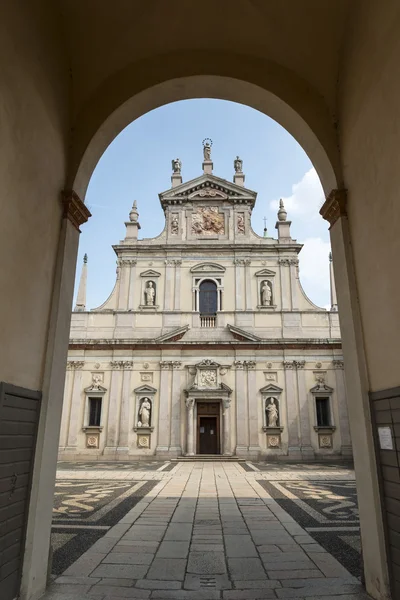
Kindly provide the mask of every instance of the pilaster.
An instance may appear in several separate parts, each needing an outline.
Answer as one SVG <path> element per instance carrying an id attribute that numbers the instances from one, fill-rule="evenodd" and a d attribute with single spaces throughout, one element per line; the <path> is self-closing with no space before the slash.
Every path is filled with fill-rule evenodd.
<path id="1" fill-rule="evenodd" d="M 161 361 L 160 366 L 161 370 L 160 383 L 158 426 L 158 443 L 156 449 L 156 454 L 167 454 L 170 446 L 170 388 L 169 381 L 170 377 L 171 361 Z"/>
<path id="2" fill-rule="evenodd" d="M 120 402 L 121 396 L 122 373 L 125 364 L 132 366 L 131 361 L 111 361 L 110 365 L 112 370 L 110 387 L 108 413 L 106 442 L 104 450 L 104 454 L 114 454 L 117 448 L 119 431 Z"/>
<path id="3" fill-rule="evenodd" d="M 346 389 L 344 371 L 344 362 L 341 360 L 334 360 L 333 365 L 335 370 L 336 388 L 336 394 L 338 406 L 339 421 L 341 440 L 341 452 L 343 456 L 352 457 L 352 445 L 349 424 L 349 419 L 347 405 Z"/>
<path id="4" fill-rule="evenodd" d="M 244 310 L 244 292 L 243 288 L 244 280 L 244 275 L 243 271 L 244 263 L 244 259 L 234 259 L 235 271 L 235 288 L 236 292 L 235 305 L 235 310 Z"/>
<path id="5" fill-rule="evenodd" d="M 259 443 L 259 436 L 260 428 L 258 416 L 258 412 L 259 408 L 257 399 L 258 397 L 256 387 L 256 361 L 244 361 L 247 369 L 247 389 L 249 420 L 249 456 L 258 459 L 261 449 Z"/>
<path id="6" fill-rule="evenodd" d="M 252 304 L 251 283 L 251 268 L 250 270 L 251 260 L 249 259 L 245 259 L 244 262 L 245 268 L 245 272 L 246 294 L 246 310 L 252 310 L 253 308 Z"/>
<path id="7" fill-rule="evenodd" d="M 130 419 L 129 421 L 131 386 L 131 376 L 133 364 L 126 360 L 127 364 L 123 371 L 120 414 L 119 433 L 119 438 L 117 450 L 118 453 L 124 453 L 128 454 L 129 450 L 129 427 Z"/>
<path id="8" fill-rule="evenodd" d="M 319 213 L 330 223 L 331 243 L 342 338 L 342 342 L 346 379 L 347 397 L 352 400 L 348 403 L 348 410 L 351 427 L 354 460 L 357 476 L 357 487 L 366 590 L 375 598 L 389 596 L 389 579 L 387 553 L 381 496 L 380 492 L 369 396 L 369 383 L 362 326 L 352 251 L 351 238 L 347 213 L 347 201 L 346 190 L 334 190 L 330 193 Z"/>
<path id="9" fill-rule="evenodd" d="M 178 456 L 182 454 L 181 443 L 181 369 L 182 363 L 178 361 L 172 361 L 172 370 L 171 403 L 171 417 L 170 426 L 171 430 L 170 437 L 170 443 L 169 450 L 171 454 Z"/>
<path id="10" fill-rule="evenodd" d="M 245 365 L 243 360 L 236 360 L 234 364 L 236 369 L 236 383 L 235 387 L 236 399 L 236 433 L 237 437 L 236 446 L 236 454 L 239 456 L 248 456 L 249 439 L 248 418 L 247 391 L 245 383 Z"/>
<path id="11" fill-rule="evenodd" d="M 71 408 L 68 429 L 67 445 L 66 450 L 68 452 L 75 452 L 77 449 L 77 441 L 78 431 L 82 425 L 80 422 L 81 417 L 82 391 L 82 368 L 84 365 L 84 361 L 70 361 L 67 365 L 67 369 L 73 369 L 72 397 L 71 400 Z"/>
<path id="12" fill-rule="evenodd" d="M 311 444 L 311 435 L 309 403 L 309 394 L 306 387 L 305 373 L 304 369 L 305 361 L 295 361 L 297 376 L 298 398 L 299 409 L 300 439 L 301 455 L 306 459 L 314 459 L 314 450 Z"/>
<path id="13" fill-rule="evenodd" d="M 137 299 L 136 304 L 135 303 L 136 278 L 136 271 L 137 259 L 131 259 L 130 262 L 129 284 L 128 301 L 128 310 L 134 310 L 137 305 L 141 303 L 141 299 Z"/>
<path id="14" fill-rule="evenodd" d="M 281 258 L 277 260 L 280 268 L 281 297 L 282 306 L 282 310 L 289 311 L 291 308 L 291 303 L 290 280 L 290 274 L 288 268 L 290 265 L 290 259 Z"/>
<path id="15" fill-rule="evenodd" d="M 283 364 L 285 371 L 285 380 L 286 400 L 288 428 L 288 457 L 301 459 L 299 432 L 299 426 L 296 377 L 296 366 L 295 361 L 284 361 Z"/>
<path id="16" fill-rule="evenodd" d="M 173 297 L 172 293 L 173 287 L 174 263 L 174 261 L 170 259 L 165 259 L 165 280 L 164 303 L 164 310 L 172 310 L 172 303 Z"/>
<path id="17" fill-rule="evenodd" d="M 178 259 L 174 261 L 175 267 L 175 279 L 174 302 L 174 309 L 178 311 L 180 310 L 180 306 L 181 284 L 181 270 L 182 260 Z"/>

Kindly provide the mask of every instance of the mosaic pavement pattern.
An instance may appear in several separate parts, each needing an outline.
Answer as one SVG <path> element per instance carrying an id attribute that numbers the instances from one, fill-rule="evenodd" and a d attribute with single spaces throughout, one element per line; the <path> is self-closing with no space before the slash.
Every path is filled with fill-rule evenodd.
<path id="1" fill-rule="evenodd" d="M 52 533 L 51 540 L 53 548 L 52 573 L 56 575 L 60 574 L 99 539 L 145 496 L 155 485 L 156 481 L 123 481 L 57 480 L 55 489 Z"/>
<path id="2" fill-rule="evenodd" d="M 279 481 L 269 481 L 263 480 L 259 482 L 287 513 L 292 516 L 299 525 L 304 528 L 311 537 L 329 552 L 356 577 L 362 577 L 361 560 L 361 551 L 356 486 L 355 481 L 341 480 L 303 480 L 287 481 L 283 479 Z"/>
<path id="3" fill-rule="evenodd" d="M 81 470 L 66 469 L 58 471 L 57 492 L 55 500 L 54 537 L 55 556 L 67 548 L 67 563 L 59 560 L 55 579 L 42 600 L 115 600 L 126 598 L 168 600 L 262 600 L 266 599 L 327 600 L 368 600 L 355 571 L 349 571 L 315 535 L 335 536 L 357 553 L 357 541 L 352 528 L 357 519 L 354 473 L 339 466 L 328 471 L 321 467 L 279 465 L 276 470 L 264 470 L 249 462 L 246 469 L 233 462 L 177 463 L 169 473 L 158 469 L 144 472 L 121 469 L 101 470 L 88 464 Z M 76 547 L 76 541 L 83 532 L 83 541 L 91 535 L 99 536 L 83 551 Z M 78 558 L 70 563 L 71 548 Z"/>

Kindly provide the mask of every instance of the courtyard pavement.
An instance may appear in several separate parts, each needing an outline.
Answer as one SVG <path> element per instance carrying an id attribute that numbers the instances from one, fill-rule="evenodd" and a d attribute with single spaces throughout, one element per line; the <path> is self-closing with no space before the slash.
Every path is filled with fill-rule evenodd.
<path id="1" fill-rule="evenodd" d="M 195 600 L 260 600 L 270 598 L 300 600 L 367 600 L 359 579 L 357 507 L 353 471 L 349 468 L 314 465 L 274 465 L 269 467 L 263 463 L 203 462 L 142 464 L 84 463 L 76 464 L 60 463 L 57 478 L 53 537 L 58 575 L 44 596 L 44 600 L 116 600 L 120 598 Z M 348 563 L 344 561 L 343 548 L 354 551 L 353 560 Z M 336 539 L 339 549 L 331 542 Z"/>

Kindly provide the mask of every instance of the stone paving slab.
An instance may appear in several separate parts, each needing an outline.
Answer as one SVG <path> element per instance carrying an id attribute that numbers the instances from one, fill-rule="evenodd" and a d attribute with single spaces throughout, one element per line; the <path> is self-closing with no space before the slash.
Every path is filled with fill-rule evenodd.
<path id="1" fill-rule="evenodd" d="M 179 463 L 170 471 L 135 471 L 135 479 L 158 480 L 155 486 L 125 517 L 87 551 L 50 587 L 43 600 L 116 600 L 124 598 L 190 600 L 262 600 L 270 598 L 300 600 L 365 600 L 369 597 L 364 593 L 358 580 L 350 575 L 342 565 L 319 545 L 294 519 L 283 510 L 258 481 L 272 474 L 253 469 L 246 471 L 238 464 L 232 462 Z M 304 480 L 305 475 L 335 478 L 351 477 L 351 472 L 341 469 L 332 469 L 327 473 L 322 469 L 274 470 L 271 477 L 284 473 L 286 479 Z M 128 480 L 133 472 L 123 469 L 107 469 L 107 480 L 113 474 L 117 480 L 124 475 Z M 71 477 L 71 470 L 64 470 L 62 474 Z M 77 475 L 78 480 L 86 471 L 82 469 Z"/>

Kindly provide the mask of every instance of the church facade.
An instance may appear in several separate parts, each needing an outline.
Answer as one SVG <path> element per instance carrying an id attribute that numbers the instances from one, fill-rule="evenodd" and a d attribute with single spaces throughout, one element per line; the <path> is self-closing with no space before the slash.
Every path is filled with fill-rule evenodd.
<path id="1" fill-rule="evenodd" d="M 298 254 L 303 246 L 291 237 L 289 221 L 282 200 L 277 215 L 276 238 L 256 235 L 250 221 L 257 194 L 246 188 L 242 160 L 235 158 L 233 183 L 214 176 L 210 142 L 204 142 L 202 175 L 184 184 L 179 159 L 172 161 L 171 189 L 158 195 L 165 214 L 165 228 L 157 238 L 137 239 L 140 227 L 136 201 L 128 217 L 125 238 L 113 248 L 117 256 L 117 282 L 108 299 L 98 309 L 86 310 L 86 257 L 84 262 L 76 306 L 72 316 L 60 442 L 60 459 L 121 460 L 156 457 L 164 459 L 198 455 L 223 455 L 254 459 L 329 459 L 352 456 L 339 323 L 331 262 L 331 311 L 316 307 L 305 294 L 300 283 Z"/>

